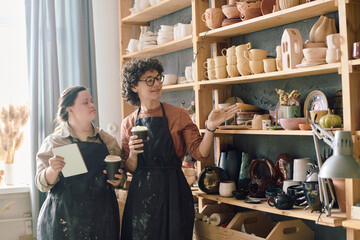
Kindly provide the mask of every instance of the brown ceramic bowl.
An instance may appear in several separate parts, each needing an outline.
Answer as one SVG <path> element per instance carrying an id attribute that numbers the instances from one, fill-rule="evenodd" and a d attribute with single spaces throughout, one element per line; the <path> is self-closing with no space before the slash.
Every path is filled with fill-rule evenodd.
<path id="1" fill-rule="evenodd" d="M 306 118 L 282 118 L 281 120 L 280 118 L 280 123 L 281 127 L 285 129 L 286 130 L 299 130 L 299 124 L 303 124 L 306 123 Z"/>
<path id="2" fill-rule="evenodd" d="M 304 124 L 299 124 L 300 131 L 301 130 L 311 130 L 312 129 L 310 123 L 302 123 Z"/>
<path id="3" fill-rule="evenodd" d="M 226 17 L 227 18 L 229 19 L 234 18 L 240 18 L 240 13 L 236 5 L 223 5 L 222 7 L 222 11 Z"/>

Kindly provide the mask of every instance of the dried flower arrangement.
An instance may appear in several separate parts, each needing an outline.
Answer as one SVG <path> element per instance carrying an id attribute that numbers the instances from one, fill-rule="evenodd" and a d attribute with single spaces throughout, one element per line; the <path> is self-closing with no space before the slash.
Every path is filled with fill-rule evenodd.
<path id="1" fill-rule="evenodd" d="M 296 106 L 300 105 L 300 100 L 301 94 L 300 92 L 299 94 L 297 90 L 293 90 L 290 94 L 281 89 L 275 89 L 278 94 L 279 94 L 279 99 L 281 107 L 282 106 Z"/>
<path id="2" fill-rule="evenodd" d="M 15 106 L 10 103 L 8 109 L 2 107 L 0 115 L 0 140 L 1 138 L 0 147 L 0 161 L 4 161 L 6 164 L 10 164 L 14 162 L 15 151 L 19 149 L 23 142 L 24 138 L 24 133 L 23 128 L 27 121 L 29 117 L 29 110 L 28 105 L 23 105 Z"/>

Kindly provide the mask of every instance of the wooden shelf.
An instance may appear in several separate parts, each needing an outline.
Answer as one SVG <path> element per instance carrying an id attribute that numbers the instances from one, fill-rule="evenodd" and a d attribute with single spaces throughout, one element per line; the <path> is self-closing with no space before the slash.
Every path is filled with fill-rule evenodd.
<path id="1" fill-rule="evenodd" d="M 312 131 L 293 130 L 289 131 L 291 130 L 216 130 L 215 134 L 232 134 L 251 135 L 273 135 L 296 136 L 313 136 Z M 205 133 L 206 130 L 205 129 L 201 129 L 200 131 L 201 133 Z"/>
<path id="2" fill-rule="evenodd" d="M 334 0 L 317 0 L 311 2 L 302 4 L 297 6 L 286 9 L 273 13 L 251 19 L 242 22 L 219 28 L 206 32 L 200 33 L 200 37 L 204 36 L 215 37 L 225 37 L 227 38 L 249 33 L 271 28 L 306 19 L 324 14 L 331 12 L 337 11 L 337 7 Z"/>
<path id="3" fill-rule="evenodd" d="M 327 64 L 311 67 L 293 69 L 285 71 L 279 71 L 268 73 L 264 73 L 245 76 L 212 80 L 203 80 L 199 82 L 199 85 L 211 85 L 216 84 L 214 85 L 225 84 L 233 84 L 244 83 L 264 81 L 276 80 L 280 79 L 293 78 L 307 76 L 318 75 L 338 72 L 341 65 L 340 63 L 334 63 L 330 64 Z"/>
<path id="4" fill-rule="evenodd" d="M 360 220 L 352 219 L 348 219 L 350 220 L 346 220 L 342 222 L 342 226 L 346 228 L 352 228 L 350 229 L 360 230 Z"/>
<path id="5" fill-rule="evenodd" d="M 223 203 L 260 211 L 281 215 L 291 217 L 309 220 L 313 221 L 318 224 L 333 227 L 342 226 L 342 222 L 346 219 L 346 213 L 340 213 L 338 209 L 332 209 L 330 217 L 326 217 L 323 213 L 319 219 L 320 212 L 315 212 L 311 213 L 311 210 L 305 210 L 301 207 L 295 207 L 290 210 L 280 210 L 274 207 L 269 206 L 266 201 L 263 201 L 259 204 L 252 204 L 246 203 L 242 200 L 238 200 L 233 197 L 229 198 L 222 197 L 219 195 L 213 195 L 203 194 L 199 193 L 198 197 Z"/>
<path id="6" fill-rule="evenodd" d="M 178 91 L 186 90 L 191 89 L 193 89 L 194 85 L 194 82 L 192 82 L 190 83 L 177 84 L 171 85 L 163 86 L 162 90 L 164 91 L 162 92 Z"/>
<path id="7" fill-rule="evenodd" d="M 349 60 L 349 64 L 353 66 L 360 65 L 360 59 L 356 59 L 352 60 Z"/>
<path id="8" fill-rule="evenodd" d="M 126 54 L 122 56 L 123 59 L 127 59 L 143 57 L 150 57 L 162 55 L 169 53 L 178 51 L 183 50 L 188 48 L 192 48 L 192 36 L 190 35 L 183 38 L 168 42 L 164 44 L 158 45 L 155 46 L 144 50 Z"/>
<path id="9" fill-rule="evenodd" d="M 132 14 L 122 19 L 122 23 L 137 25 L 144 25 L 148 22 L 155 19 L 165 16 L 169 14 L 177 11 L 189 6 L 191 6 L 191 0 L 164 0 L 159 3 L 154 5 L 134 14 Z"/>

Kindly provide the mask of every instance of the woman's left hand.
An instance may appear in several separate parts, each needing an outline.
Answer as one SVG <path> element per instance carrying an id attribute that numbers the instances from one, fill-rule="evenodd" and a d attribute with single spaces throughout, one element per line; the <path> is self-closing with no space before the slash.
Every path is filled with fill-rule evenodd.
<path id="1" fill-rule="evenodd" d="M 207 123 L 207 127 L 211 130 L 215 130 L 220 124 L 234 117 L 234 116 L 239 110 L 238 106 L 235 104 L 221 109 L 216 109 L 212 110 L 208 117 Z"/>
<path id="2" fill-rule="evenodd" d="M 123 171 L 122 169 L 118 169 L 118 172 L 121 174 L 115 174 L 115 177 L 119 180 L 108 180 L 106 181 L 115 187 L 118 187 L 120 184 L 122 180 L 123 176 Z M 102 172 L 105 174 L 107 174 L 107 171 L 105 170 Z"/>

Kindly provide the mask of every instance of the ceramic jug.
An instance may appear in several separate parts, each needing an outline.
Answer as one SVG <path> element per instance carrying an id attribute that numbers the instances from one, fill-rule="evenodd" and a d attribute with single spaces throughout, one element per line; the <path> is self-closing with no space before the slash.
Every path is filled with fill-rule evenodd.
<path id="1" fill-rule="evenodd" d="M 261 130 L 262 128 L 262 120 L 266 120 L 270 119 L 270 115 L 269 114 L 265 114 L 259 115 L 260 114 L 255 114 L 252 120 L 247 121 L 246 120 L 245 125 L 248 125 L 250 123 L 252 124 L 252 128 L 250 129 L 255 130 Z"/>
<path id="2" fill-rule="evenodd" d="M 260 198 L 265 196 L 265 191 L 266 189 L 274 187 L 274 168 L 273 164 L 271 160 L 261 159 L 256 159 L 251 162 L 250 167 L 250 175 L 251 181 L 249 185 L 249 188 L 251 196 Z"/>
<path id="3" fill-rule="evenodd" d="M 222 23 L 223 19 L 224 21 L 225 16 L 223 13 L 221 8 L 208 8 L 202 16 L 202 19 L 205 23 L 207 27 L 211 29 L 215 29 L 221 27 Z"/>

